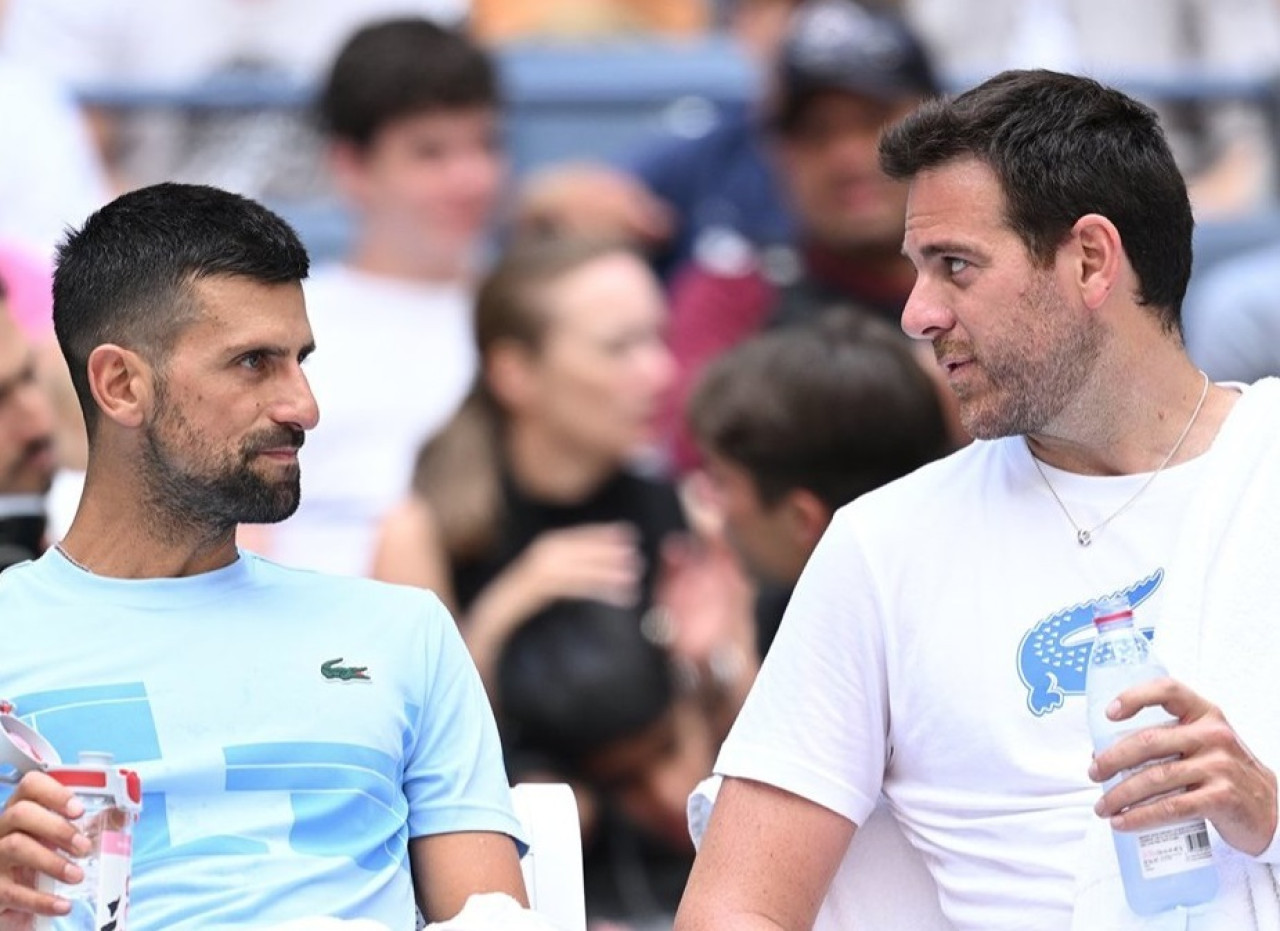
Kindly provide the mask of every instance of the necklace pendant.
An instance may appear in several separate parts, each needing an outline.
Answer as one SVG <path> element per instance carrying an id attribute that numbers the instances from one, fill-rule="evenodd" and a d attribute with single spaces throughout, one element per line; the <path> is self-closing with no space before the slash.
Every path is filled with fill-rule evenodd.
<path id="1" fill-rule="evenodd" d="M 1082 547 L 1087 547 L 1091 545 L 1092 541 L 1092 536 L 1089 530 L 1081 529 L 1077 533 L 1077 542 Z"/>

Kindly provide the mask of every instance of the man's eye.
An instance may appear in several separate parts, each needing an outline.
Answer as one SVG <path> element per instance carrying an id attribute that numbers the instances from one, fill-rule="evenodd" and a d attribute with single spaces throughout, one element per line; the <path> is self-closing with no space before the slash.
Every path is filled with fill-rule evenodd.
<path id="1" fill-rule="evenodd" d="M 248 353 L 240 357 L 237 362 L 238 365 L 244 368 L 255 371 L 262 367 L 264 360 L 264 355 L 260 353 Z"/>
<path id="2" fill-rule="evenodd" d="M 964 259 L 955 257 L 950 257 L 944 260 L 949 275 L 954 276 L 959 274 L 969 267 L 968 261 Z"/>

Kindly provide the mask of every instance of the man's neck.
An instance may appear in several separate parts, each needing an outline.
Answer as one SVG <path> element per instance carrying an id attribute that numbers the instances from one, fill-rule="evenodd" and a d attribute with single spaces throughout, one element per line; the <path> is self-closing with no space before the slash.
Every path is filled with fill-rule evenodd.
<path id="1" fill-rule="evenodd" d="M 1061 469 L 1087 475 L 1123 475 L 1143 473 L 1189 461 L 1208 451 L 1239 396 L 1238 392 L 1209 383 L 1206 391 L 1204 374 L 1180 353 L 1161 371 L 1145 367 L 1131 378 L 1088 392 L 1089 401 L 1083 395 L 1043 431 L 1026 437 L 1033 454 L 1040 460 Z"/>
<path id="2" fill-rule="evenodd" d="M 916 280 L 914 268 L 896 248 L 876 248 L 840 249 L 810 240 L 803 248 L 805 267 L 812 277 L 840 291 L 847 292 L 875 305 L 902 307 Z"/>
<path id="3" fill-rule="evenodd" d="M 115 487 L 119 484 L 93 476 L 92 470 L 87 477 L 79 508 L 69 530 L 59 545 L 65 556 L 80 567 L 97 575 L 121 579 L 148 579 L 189 577 L 223 568 L 238 559 L 234 528 L 215 529 L 157 514 L 143 502 L 136 501 L 137 484 Z"/>
<path id="4" fill-rule="evenodd" d="M 346 261 L 348 266 L 362 272 L 380 277 L 430 285 L 469 285 L 472 281 L 471 263 L 467 257 L 426 250 L 407 250 L 402 243 L 386 243 L 378 236 L 368 234 L 358 242 Z"/>

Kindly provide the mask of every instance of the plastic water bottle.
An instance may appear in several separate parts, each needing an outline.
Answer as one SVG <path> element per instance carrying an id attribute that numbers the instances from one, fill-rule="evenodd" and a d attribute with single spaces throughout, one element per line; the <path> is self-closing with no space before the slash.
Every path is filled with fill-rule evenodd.
<path id="1" fill-rule="evenodd" d="M 1136 832 L 1112 831 L 1127 903 L 1136 914 L 1150 915 L 1179 906 L 1191 907 L 1207 902 L 1217 894 L 1218 877 L 1205 820 L 1197 819 Z M 1169 675 L 1154 654 L 1147 637 L 1135 627 L 1131 606 L 1125 597 L 1101 602 L 1095 610 L 1096 637 L 1089 659 L 1086 677 L 1086 693 L 1089 724 L 1095 752 L 1101 753 L 1122 738 L 1145 728 L 1172 724 L 1177 720 L 1159 706 L 1146 707 L 1125 721 L 1111 721 L 1105 711 L 1120 693 L 1141 683 Z M 1106 783 L 1107 791 L 1138 770 L 1120 772 Z"/>
<path id="2" fill-rule="evenodd" d="M 39 890 L 69 899 L 72 907 L 69 914 L 60 918 L 38 917 L 33 928 L 37 931 L 125 931 L 128 925 L 128 903 L 133 827 L 141 808 L 141 785 L 136 773 L 113 765 L 110 753 L 81 752 L 78 765 L 59 765 L 47 770 L 53 778 L 74 790 L 85 811 L 74 823 L 93 845 L 90 852 L 74 861 L 85 874 L 81 882 L 69 884 L 42 874 L 38 886 Z"/>

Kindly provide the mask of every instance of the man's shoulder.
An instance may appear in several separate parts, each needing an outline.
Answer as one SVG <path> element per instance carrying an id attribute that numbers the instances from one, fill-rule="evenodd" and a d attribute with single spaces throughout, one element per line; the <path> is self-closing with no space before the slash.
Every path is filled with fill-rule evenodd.
<path id="1" fill-rule="evenodd" d="M 912 472 L 864 495 L 839 510 L 842 520 L 856 521 L 860 525 L 875 522 L 898 523 L 917 520 L 942 521 L 960 512 L 983 506 L 985 496 L 982 490 L 998 474 L 1008 468 L 1011 444 L 1020 444 L 1022 439 L 1014 437 L 987 441 L 975 441 L 946 456 L 926 464 Z M 921 525 L 912 523 L 918 531 Z"/>
<path id="2" fill-rule="evenodd" d="M 434 592 L 418 587 L 395 584 L 367 578 L 327 573 L 309 569 L 286 566 L 254 553 L 242 551 L 243 558 L 247 559 L 258 587 L 286 597 L 296 597 L 303 603 L 335 610 L 349 610 L 351 606 L 359 606 L 361 618 L 388 623 L 407 621 L 411 623 L 452 621 L 448 611 Z"/>
<path id="3" fill-rule="evenodd" d="M 16 595 L 36 574 L 35 560 L 23 559 L 10 563 L 0 563 L 0 598 Z"/>

